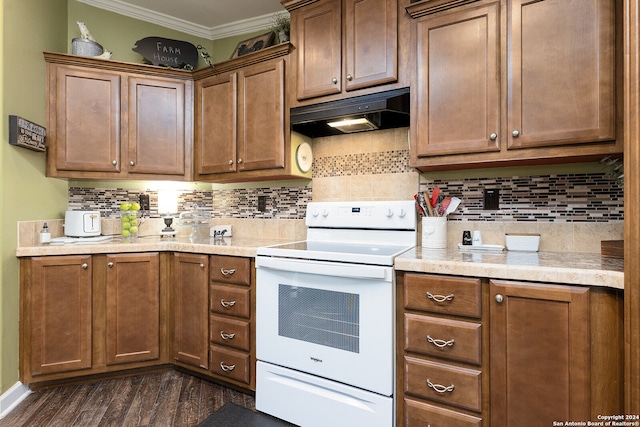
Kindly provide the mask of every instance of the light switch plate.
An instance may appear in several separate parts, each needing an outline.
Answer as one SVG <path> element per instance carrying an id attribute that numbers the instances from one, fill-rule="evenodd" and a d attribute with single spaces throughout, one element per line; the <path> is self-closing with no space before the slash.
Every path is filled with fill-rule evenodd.
<path id="1" fill-rule="evenodd" d="M 221 232 L 224 231 L 223 237 L 228 237 L 232 236 L 232 226 L 230 225 L 215 225 L 217 226 L 212 226 L 210 229 L 210 235 L 211 237 L 215 237 L 216 235 L 220 235 Z"/>

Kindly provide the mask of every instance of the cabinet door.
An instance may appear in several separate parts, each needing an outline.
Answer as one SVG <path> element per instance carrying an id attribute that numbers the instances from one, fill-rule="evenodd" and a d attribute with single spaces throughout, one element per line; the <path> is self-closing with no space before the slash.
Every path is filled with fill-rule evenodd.
<path id="1" fill-rule="evenodd" d="M 491 425 L 510 426 L 529 426 L 552 425 L 554 420 L 590 420 L 590 375 L 589 288 L 512 282 L 492 280 L 490 284 L 491 305 L 490 310 L 490 327 Z"/>
<path id="2" fill-rule="evenodd" d="M 38 375 L 71 371 L 92 368 L 92 271 L 90 254 L 82 256 L 62 256 L 40 257 L 31 259 L 31 282 L 29 312 L 30 354 L 30 375 Z"/>
<path id="3" fill-rule="evenodd" d="M 341 73 L 342 53 L 341 27 L 342 23 L 341 2 L 337 0 L 321 0 L 315 5 L 301 9 L 293 15 L 297 51 L 297 96 L 299 100 L 342 92 L 342 77 Z"/>
<path id="4" fill-rule="evenodd" d="M 155 79 L 129 76 L 128 81 L 129 88 L 128 117 L 128 169 L 130 173 L 177 175 L 184 175 L 185 171 L 185 85 L 182 81 Z"/>
<path id="5" fill-rule="evenodd" d="M 107 256 L 106 322 L 106 357 L 107 365 L 159 359 L 159 317 L 160 313 L 159 294 L 159 255 L 155 253 L 133 254 L 116 254 Z"/>
<path id="6" fill-rule="evenodd" d="M 255 65 L 242 69 L 239 73 L 238 116 L 239 122 L 237 170 L 243 171 L 278 168 L 284 167 L 284 146 L 285 142 L 284 129 L 285 112 L 284 103 L 284 72 L 285 66 L 284 59 Z"/>
<path id="7" fill-rule="evenodd" d="M 236 163 L 237 157 L 236 148 L 238 119 L 237 114 L 237 73 L 232 73 L 208 78 L 198 82 L 196 97 L 196 115 L 199 121 L 196 126 L 196 157 L 197 173 L 204 174 L 231 172 L 236 171 Z"/>
<path id="8" fill-rule="evenodd" d="M 345 8 L 344 30 L 345 34 L 345 87 L 347 91 L 396 81 L 398 77 L 398 37 L 397 0 L 344 0 Z"/>
<path id="9" fill-rule="evenodd" d="M 500 102 L 499 95 L 499 7 L 498 2 L 433 17 L 421 18 L 415 22 L 416 46 L 416 89 L 413 95 L 412 128 L 416 134 L 412 139 L 418 157 L 463 153 L 499 151 Z"/>
<path id="10" fill-rule="evenodd" d="M 208 370 L 208 325 L 209 321 L 208 298 L 208 281 L 209 275 L 208 256 L 191 254 L 175 253 L 174 258 L 173 313 L 174 319 L 174 334 L 173 351 L 175 360 Z"/>
<path id="11" fill-rule="evenodd" d="M 570 144 L 615 140 L 615 81 L 614 2 L 607 0 L 514 0 L 508 3 L 508 44 L 511 48 L 508 63 L 508 148 L 518 148 Z"/>
<path id="12" fill-rule="evenodd" d="M 51 137 L 55 139 L 55 152 L 47 154 L 55 157 L 55 169 L 73 171 L 94 171 L 120 173 L 121 137 L 120 131 L 121 77 L 117 74 L 96 70 L 86 71 L 75 67 L 55 66 L 55 98 L 50 99 L 50 123 L 53 127 Z"/>

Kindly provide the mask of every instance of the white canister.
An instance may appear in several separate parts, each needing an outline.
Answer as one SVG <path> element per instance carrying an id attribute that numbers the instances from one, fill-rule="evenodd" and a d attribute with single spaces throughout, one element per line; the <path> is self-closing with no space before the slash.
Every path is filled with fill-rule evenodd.
<path id="1" fill-rule="evenodd" d="M 445 249 L 447 246 L 447 217 L 422 217 L 422 247 L 434 249 Z"/>

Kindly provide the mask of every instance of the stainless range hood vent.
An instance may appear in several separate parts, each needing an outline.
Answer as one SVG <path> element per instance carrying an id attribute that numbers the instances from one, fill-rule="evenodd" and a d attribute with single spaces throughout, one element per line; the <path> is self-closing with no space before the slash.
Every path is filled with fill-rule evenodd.
<path id="1" fill-rule="evenodd" d="M 373 130 L 409 126 L 410 97 L 408 88 L 395 90 L 306 106 L 291 108 L 290 117 L 292 130 L 313 138 L 318 137 Z"/>

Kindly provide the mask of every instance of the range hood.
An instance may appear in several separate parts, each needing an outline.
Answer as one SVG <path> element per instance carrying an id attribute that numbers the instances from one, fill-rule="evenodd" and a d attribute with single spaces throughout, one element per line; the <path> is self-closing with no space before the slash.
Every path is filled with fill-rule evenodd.
<path id="1" fill-rule="evenodd" d="M 408 87 L 400 89 L 306 106 L 291 108 L 290 113 L 291 129 L 311 138 L 349 133 L 409 126 L 410 95 Z"/>

